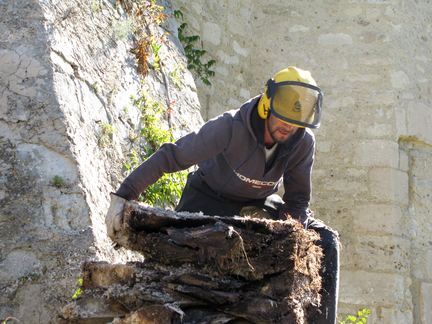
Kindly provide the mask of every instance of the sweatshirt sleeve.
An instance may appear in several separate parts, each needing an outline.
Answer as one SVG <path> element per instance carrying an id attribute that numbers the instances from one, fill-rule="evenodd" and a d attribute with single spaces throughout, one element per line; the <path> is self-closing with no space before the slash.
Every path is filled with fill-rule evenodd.
<path id="1" fill-rule="evenodd" d="M 198 132 L 193 132 L 181 138 L 174 143 L 165 143 L 151 156 L 136 169 L 125 179 L 116 193 L 119 196 L 129 200 L 135 200 L 149 186 L 154 183 L 165 174 L 187 169 L 191 166 L 213 157 L 224 151 L 230 142 L 232 131 L 233 116 L 228 112 L 205 123 Z"/>
<path id="2" fill-rule="evenodd" d="M 312 142 L 307 144 L 306 152 L 303 158 L 292 168 L 288 169 L 285 171 L 283 180 L 285 192 L 283 196 L 283 199 L 285 203 L 281 210 L 282 217 L 286 217 L 286 213 L 290 214 L 293 218 L 298 220 L 305 225 L 306 222 L 311 213 L 309 209 L 311 194 L 311 174 L 313 165 L 315 149 L 315 141 L 312 136 Z"/>

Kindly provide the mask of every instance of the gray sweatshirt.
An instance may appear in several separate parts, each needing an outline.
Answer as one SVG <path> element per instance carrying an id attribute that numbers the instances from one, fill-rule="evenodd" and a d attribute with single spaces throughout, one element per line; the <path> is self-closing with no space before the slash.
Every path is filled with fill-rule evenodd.
<path id="1" fill-rule="evenodd" d="M 240 109 L 228 111 L 204 124 L 198 132 L 191 133 L 181 138 L 174 143 L 165 143 L 149 158 L 144 162 L 125 179 L 116 194 L 127 199 L 136 199 L 147 187 L 155 182 L 164 174 L 186 169 L 193 165 L 199 166 L 201 176 L 208 186 L 225 197 L 238 201 L 264 198 L 276 192 L 279 186 L 283 183 L 285 191 L 283 197 L 285 203 L 284 210 L 304 223 L 310 213 L 308 209 L 311 195 L 311 172 L 314 158 L 315 140 L 313 133 L 307 128 L 298 130 L 287 143 L 279 144 L 273 159 L 266 162 L 264 144 L 264 120 L 259 117 L 257 111 L 257 105 L 260 95 L 244 103 Z"/>

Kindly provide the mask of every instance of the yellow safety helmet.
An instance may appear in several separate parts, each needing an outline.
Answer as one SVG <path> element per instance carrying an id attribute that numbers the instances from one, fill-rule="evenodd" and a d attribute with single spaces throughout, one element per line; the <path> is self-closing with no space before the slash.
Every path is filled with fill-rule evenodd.
<path id="1" fill-rule="evenodd" d="M 265 90 L 258 104 L 258 113 L 261 118 L 266 119 L 270 113 L 284 122 L 300 127 L 318 128 L 320 125 L 323 93 L 316 83 L 309 72 L 290 65 L 289 67 L 278 72 L 272 78 L 267 81 Z"/>

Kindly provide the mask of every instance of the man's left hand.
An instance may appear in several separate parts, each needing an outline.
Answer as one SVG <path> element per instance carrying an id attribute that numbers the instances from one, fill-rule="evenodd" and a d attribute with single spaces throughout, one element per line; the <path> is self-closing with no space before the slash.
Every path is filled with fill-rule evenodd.
<path id="1" fill-rule="evenodd" d="M 114 241 L 116 236 L 116 233 L 120 231 L 122 226 L 123 218 L 123 211 L 125 203 L 127 200 L 121 197 L 111 193 L 111 201 L 110 206 L 106 215 L 105 222 L 106 223 L 108 236 Z"/>

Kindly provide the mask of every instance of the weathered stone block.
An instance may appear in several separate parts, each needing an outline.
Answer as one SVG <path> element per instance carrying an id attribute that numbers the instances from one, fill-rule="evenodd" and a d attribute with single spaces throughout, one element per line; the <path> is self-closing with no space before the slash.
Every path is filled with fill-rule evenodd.
<path id="1" fill-rule="evenodd" d="M 8 77 L 8 89 L 12 92 L 19 95 L 32 98 L 36 96 L 37 92 L 37 88 L 34 86 L 23 81 L 23 79 L 15 75 L 12 75 Z"/>
<path id="2" fill-rule="evenodd" d="M 365 305 L 384 306 L 391 307 L 395 304 L 400 303 L 404 300 L 404 294 L 408 287 L 403 276 L 395 274 L 381 273 L 377 273 L 365 271 L 350 271 L 346 270 L 341 272 L 340 289 L 340 301 L 344 303 L 351 304 Z"/>
<path id="3" fill-rule="evenodd" d="M 410 309 L 404 309 L 404 310 L 392 308 L 381 308 L 377 323 L 386 323 L 397 324 L 395 323 L 412 324 L 413 322 L 413 317 L 412 310 Z"/>
<path id="4" fill-rule="evenodd" d="M 25 164 L 27 168 L 33 172 L 35 177 L 42 180 L 45 184 L 49 184 L 55 176 L 60 176 L 65 182 L 70 184 L 78 182 L 78 177 L 76 167 L 69 158 L 53 150 L 42 145 L 28 144 L 22 144 L 17 147 L 17 156 L 23 165 Z M 55 133 L 51 136 L 56 137 Z"/>
<path id="5" fill-rule="evenodd" d="M 395 121 L 396 131 L 398 135 L 403 135 L 408 134 L 407 125 L 407 117 L 406 119 L 407 112 L 405 109 L 405 107 L 396 107 L 395 110 Z"/>
<path id="6" fill-rule="evenodd" d="M 289 30 L 290 33 L 304 32 L 308 32 L 310 29 L 309 27 L 302 25 L 294 25 L 290 27 Z"/>
<path id="7" fill-rule="evenodd" d="M 342 33 L 330 33 L 328 34 L 323 34 L 318 37 L 318 43 L 322 45 L 333 46 L 351 45 L 353 42 L 352 38 L 350 35 Z"/>
<path id="8" fill-rule="evenodd" d="M 344 14 L 345 14 L 350 17 L 357 17 L 362 14 L 362 8 L 359 6 L 353 5 L 351 5 L 344 8 Z"/>
<path id="9" fill-rule="evenodd" d="M 46 285 L 38 284 L 28 284 L 18 291 L 16 298 L 17 303 L 21 305 L 26 306 L 21 308 L 19 312 L 16 316 L 22 323 L 47 323 L 52 322 L 53 317 L 54 314 L 50 313 L 46 306 L 46 300 L 44 300 L 44 293 L 46 289 Z"/>
<path id="10" fill-rule="evenodd" d="M 19 66 L 20 62 L 20 58 L 18 54 L 14 51 L 6 49 L 1 49 L 0 52 L 0 75 L 1 79 L 5 79 L 5 81 L 8 77 L 16 72 Z"/>
<path id="11" fill-rule="evenodd" d="M 249 90 L 242 88 L 241 88 L 239 92 L 240 97 L 245 98 L 243 99 L 248 100 L 251 96 Z"/>
<path id="12" fill-rule="evenodd" d="M 7 197 L 7 195 L 6 191 L 0 189 L 0 201 Z"/>
<path id="13" fill-rule="evenodd" d="M 220 50 L 216 52 L 220 60 L 227 65 L 234 65 L 239 63 L 239 57 L 236 55 L 230 55 L 224 51 Z M 233 107 L 232 109 L 234 109 Z"/>
<path id="14" fill-rule="evenodd" d="M 399 170 L 407 172 L 409 169 L 409 159 L 408 155 L 405 151 L 401 150 L 399 150 Z"/>
<path id="15" fill-rule="evenodd" d="M 432 133 L 430 130 L 430 125 L 432 125 L 432 117 L 431 110 L 430 106 L 424 104 L 420 102 L 414 102 L 409 105 L 407 112 L 407 128 L 408 134 L 415 136 L 419 139 L 428 143 L 432 143 Z"/>
<path id="16" fill-rule="evenodd" d="M 420 314 L 421 323 L 424 324 L 432 323 L 432 307 L 431 309 L 432 301 L 432 284 L 430 283 L 423 283 L 421 284 L 420 293 Z"/>
<path id="17" fill-rule="evenodd" d="M 247 35 L 250 30 L 249 29 L 249 24 L 246 24 L 243 20 L 239 19 L 236 13 L 234 12 L 229 12 L 227 18 L 228 18 L 228 22 L 227 27 L 230 33 L 232 33 L 238 35 Z"/>
<path id="18" fill-rule="evenodd" d="M 317 146 L 317 151 L 320 152 L 327 153 L 331 152 L 332 143 L 329 141 L 320 141 L 318 145 Z"/>
<path id="19" fill-rule="evenodd" d="M 350 266 L 354 267 L 357 269 L 372 271 L 380 271 L 394 273 L 408 274 L 410 269 L 410 240 L 398 237 L 386 236 L 360 235 L 354 239 L 354 244 L 349 247 L 346 251 L 341 251 L 350 255 L 349 260 Z"/>
<path id="20" fill-rule="evenodd" d="M 417 239 L 412 250 L 412 272 L 414 277 L 423 280 L 428 281 L 432 281 L 432 252 L 429 247 L 424 247 Z M 430 230 L 429 233 L 430 235 Z"/>
<path id="21" fill-rule="evenodd" d="M 242 56 L 246 57 L 248 56 L 250 51 L 246 48 L 241 46 L 240 45 L 237 41 L 233 41 L 233 48 L 235 52 L 236 53 Z"/>
<path id="22" fill-rule="evenodd" d="M 228 76 L 229 74 L 229 72 L 227 68 L 222 66 L 218 66 L 220 65 L 216 66 L 214 70 L 215 70 L 215 72 L 224 76 Z"/>
<path id="23" fill-rule="evenodd" d="M 384 204 L 369 204 L 365 205 L 360 205 L 354 206 L 352 213 L 353 213 L 353 230 L 357 232 L 371 232 L 400 235 L 409 235 L 409 234 L 404 227 L 404 222 L 401 207 L 396 205 Z"/>
<path id="24" fill-rule="evenodd" d="M 386 106 L 393 106 L 397 101 L 393 90 L 389 91 L 384 91 L 380 90 L 375 93 L 369 98 L 368 102 L 373 105 Z M 385 65 L 385 62 L 379 62 L 380 64 L 379 63 L 380 66 Z"/>
<path id="25" fill-rule="evenodd" d="M 359 121 L 358 124 L 358 133 L 359 133 L 363 134 L 366 138 L 377 139 L 383 138 L 387 139 L 393 135 L 394 134 L 394 130 L 393 125 L 386 122 L 381 121 L 379 122 L 372 122 L 368 120 L 369 121 Z"/>
<path id="26" fill-rule="evenodd" d="M 375 166 L 388 167 L 397 169 L 399 165 L 399 147 L 397 143 L 392 141 L 386 140 L 367 140 L 359 143 L 356 149 L 354 159 L 354 164 L 367 167 Z"/>
<path id="27" fill-rule="evenodd" d="M 411 166 L 412 172 L 415 177 L 420 180 L 432 180 L 432 168 L 430 167 L 432 164 L 432 151 L 425 149 L 421 149 L 419 150 L 415 150 L 410 152 L 411 160 Z"/>
<path id="28" fill-rule="evenodd" d="M 24 67 L 22 69 L 24 78 L 33 78 L 38 76 L 42 76 L 47 74 L 47 70 L 36 58 L 28 57 L 23 57 L 24 61 L 23 63 Z"/>
<path id="29" fill-rule="evenodd" d="M 204 40 L 209 42 L 216 46 L 220 45 L 221 41 L 221 31 L 220 26 L 216 24 L 211 22 L 205 22 L 203 25 L 202 36 Z"/>
<path id="30" fill-rule="evenodd" d="M 378 74 L 374 74 L 370 73 L 372 74 L 361 74 L 353 75 L 351 82 L 360 83 L 367 83 L 369 84 L 378 82 L 381 78 L 382 77 Z M 366 43 L 372 42 L 376 41 L 377 35 L 376 33 L 367 32 L 361 35 L 359 39 Z"/>
<path id="31" fill-rule="evenodd" d="M 361 180 L 353 179 L 349 179 L 352 181 L 346 181 L 346 179 L 343 179 L 339 178 L 337 179 L 333 179 L 328 189 L 329 191 L 333 191 L 342 192 L 346 194 L 351 194 L 355 196 L 367 192 L 367 187 L 365 183 L 364 184 Z"/>
<path id="32" fill-rule="evenodd" d="M 393 71 L 391 74 L 391 80 L 392 86 L 396 89 L 404 89 L 408 87 L 411 82 L 410 79 L 404 71 Z"/>
<path id="33" fill-rule="evenodd" d="M 91 225 L 90 220 L 90 213 L 88 207 L 81 194 L 64 194 L 56 188 L 54 188 L 44 191 L 43 200 L 43 215 L 41 220 L 34 217 L 35 223 L 39 224 L 48 228 L 54 227 L 69 231 L 72 230 L 82 230 Z M 97 227 L 94 223 L 93 228 Z"/>
<path id="34" fill-rule="evenodd" d="M 385 168 L 372 168 L 369 172 L 369 187 L 370 193 L 372 197 L 379 201 L 386 201 L 395 202 L 404 205 L 408 205 L 408 177 L 407 173 L 395 169 Z"/>
<path id="35" fill-rule="evenodd" d="M 355 104 L 355 100 L 353 97 L 349 96 L 342 96 L 340 97 L 333 98 L 327 103 L 327 107 L 330 109 L 335 109 L 344 107 L 348 108 L 354 106 Z"/>
<path id="36" fill-rule="evenodd" d="M 29 251 L 19 250 L 15 250 L 8 254 L 4 260 L 0 264 L 0 283 L 4 283 L 15 280 L 39 270 L 40 266 L 40 262 L 34 253 Z"/>

